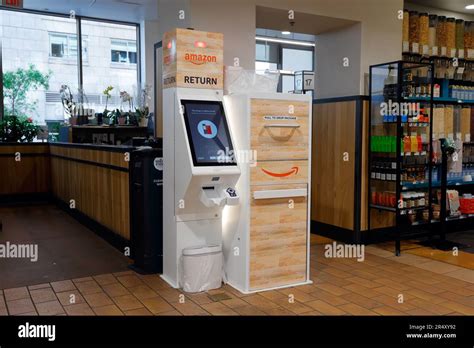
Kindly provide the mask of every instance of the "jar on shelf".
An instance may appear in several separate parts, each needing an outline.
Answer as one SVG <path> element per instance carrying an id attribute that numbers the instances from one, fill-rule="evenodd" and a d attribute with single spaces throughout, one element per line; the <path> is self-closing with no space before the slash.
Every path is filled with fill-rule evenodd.
<path id="1" fill-rule="evenodd" d="M 444 16 L 439 16 L 438 19 L 436 33 L 437 46 L 439 51 L 439 55 L 446 55 L 447 37 L 446 28 L 446 17 Z"/>
<path id="2" fill-rule="evenodd" d="M 430 55 L 436 56 L 438 55 L 436 43 L 436 31 L 437 27 L 438 17 L 437 15 L 430 15 L 429 18 L 429 23 L 428 42 L 430 53 Z"/>
<path id="3" fill-rule="evenodd" d="M 419 45 L 420 53 L 424 55 L 428 55 L 429 53 L 429 18 L 428 13 L 422 13 L 420 14 L 419 15 Z"/>
<path id="4" fill-rule="evenodd" d="M 455 55 L 456 45 L 456 27 L 455 18 L 449 17 L 446 21 L 446 26 L 445 24 L 446 32 L 446 42 L 447 56 L 452 57 L 456 56 Z"/>
<path id="5" fill-rule="evenodd" d="M 409 12 L 408 10 L 404 10 L 403 17 L 403 28 L 402 51 L 405 52 L 409 52 L 410 50 L 410 43 L 409 32 L 410 28 L 409 21 Z"/>
<path id="6" fill-rule="evenodd" d="M 470 59 L 474 58 L 473 50 L 474 48 L 474 22 L 470 21 L 466 21 L 465 24 L 464 37 L 464 41 L 465 57 L 469 59 Z"/>
<path id="7" fill-rule="evenodd" d="M 419 53 L 419 43 L 420 35 L 419 18 L 420 20 L 419 13 L 416 11 L 410 11 L 409 14 L 409 37 L 410 51 L 413 53 Z"/>
<path id="8" fill-rule="evenodd" d="M 457 56 L 462 59 L 464 58 L 464 33 L 465 27 L 464 20 L 460 19 L 459 19 L 457 20 L 456 21 L 456 47 L 458 55 Z"/>

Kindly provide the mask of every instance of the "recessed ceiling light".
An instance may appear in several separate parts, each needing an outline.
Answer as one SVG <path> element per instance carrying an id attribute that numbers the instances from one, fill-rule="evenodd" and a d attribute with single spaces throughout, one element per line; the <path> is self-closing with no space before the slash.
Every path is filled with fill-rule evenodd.
<path id="1" fill-rule="evenodd" d="M 285 35 L 289 35 L 292 33 L 289 31 L 282 31 L 281 34 Z"/>
<path id="2" fill-rule="evenodd" d="M 474 8 L 474 4 L 470 4 L 470 5 L 465 6 L 465 9 L 469 10 L 473 10 Z"/>

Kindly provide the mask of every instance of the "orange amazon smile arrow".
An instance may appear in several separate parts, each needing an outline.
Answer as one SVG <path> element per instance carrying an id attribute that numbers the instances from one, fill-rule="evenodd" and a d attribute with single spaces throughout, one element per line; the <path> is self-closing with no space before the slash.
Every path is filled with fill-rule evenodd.
<path id="1" fill-rule="evenodd" d="M 266 170 L 262 168 L 262 171 L 266 174 L 275 177 L 287 177 L 293 174 L 295 175 L 298 173 L 299 169 L 299 167 L 292 167 L 292 169 L 290 172 L 284 173 L 274 173 Z"/>

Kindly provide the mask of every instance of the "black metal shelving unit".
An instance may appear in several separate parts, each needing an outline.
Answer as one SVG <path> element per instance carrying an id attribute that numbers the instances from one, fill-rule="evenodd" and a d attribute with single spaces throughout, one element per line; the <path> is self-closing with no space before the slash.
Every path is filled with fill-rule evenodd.
<path id="1" fill-rule="evenodd" d="M 370 103 L 369 148 L 368 170 L 369 174 L 368 196 L 369 208 L 369 231 L 373 230 L 371 218 L 373 210 L 386 215 L 386 219 L 394 221 L 394 238 L 396 242 L 396 255 L 400 255 L 402 239 L 424 234 L 430 236 L 429 227 L 434 220 L 432 203 L 432 177 L 433 173 L 432 150 L 433 83 L 434 67 L 432 63 L 418 63 L 404 60 L 370 66 Z"/>

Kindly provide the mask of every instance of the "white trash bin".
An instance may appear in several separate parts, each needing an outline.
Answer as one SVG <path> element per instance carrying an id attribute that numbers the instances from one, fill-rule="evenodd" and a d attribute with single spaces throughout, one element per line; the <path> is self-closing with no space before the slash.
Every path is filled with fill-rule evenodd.
<path id="1" fill-rule="evenodd" d="M 219 288 L 222 286 L 223 264 L 223 257 L 221 245 L 206 245 L 208 246 L 193 247 L 183 249 L 182 258 L 182 281 L 181 283 L 184 291 L 192 293 L 205 291 Z"/>

